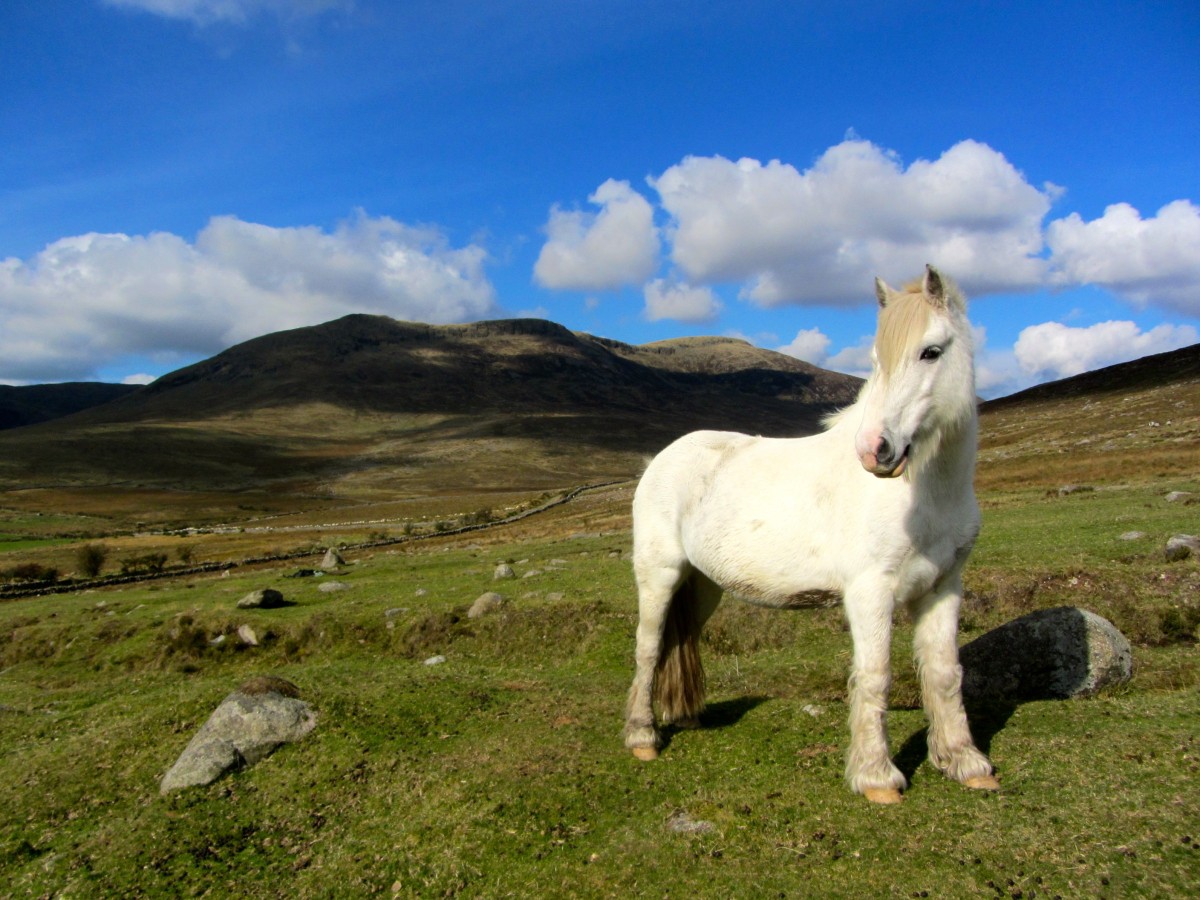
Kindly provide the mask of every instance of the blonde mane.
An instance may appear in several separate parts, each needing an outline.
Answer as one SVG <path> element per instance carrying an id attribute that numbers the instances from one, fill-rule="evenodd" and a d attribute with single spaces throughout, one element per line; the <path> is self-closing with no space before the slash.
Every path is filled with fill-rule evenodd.
<path id="1" fill-rule="evenodd" d="M 894 371 L 907 350 L 919 341 L 928 328 L 932 307 L 924 295 L 921 281 L 916 281 L 905 286 L 903 290 L 892 294 L 880 315 L 875 347 L 881 374 L 885 377 Z"/>

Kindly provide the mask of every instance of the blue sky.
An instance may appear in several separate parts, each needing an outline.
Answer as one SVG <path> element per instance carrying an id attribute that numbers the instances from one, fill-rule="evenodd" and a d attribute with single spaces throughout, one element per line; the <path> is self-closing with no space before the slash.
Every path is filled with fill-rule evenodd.
<path id="1" fill-rule="evenodd" d="M 1195 3 L 671 2 L 496 0 L 43 0 L 0 8 L 0 383 L 148 379 L 257 335 L 362 311 L 436 323 L 531 314 L 632 344 L 692 334 L 733 334 L 832 368 L 861 373 L 874 323 L 873 276 L 901 283 L 932 261 L 966 288 L 977 333 L 980 390 L 987 396 L 1200 340 L 1200 14 Z"/>

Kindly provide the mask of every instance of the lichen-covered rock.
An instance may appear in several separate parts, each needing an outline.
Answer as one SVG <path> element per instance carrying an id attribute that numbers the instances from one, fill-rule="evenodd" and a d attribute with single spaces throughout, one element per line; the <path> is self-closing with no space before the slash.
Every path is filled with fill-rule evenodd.
<path id="1" fill-rule="evenodd" d="M 495 568 L 493 574 L 493 580 L 511 579 L 516 577 L 515 573 L 511 565 L 504 563 L 500 563 Z"/>
<path id="2" fill-rule="evenodd" d="M 329 548 L 322 559 L 321 566 L 322 570 L 329 570 L 339 568 L 345 565 L 344 560 L 335 548 Z"/>
<path id="3" fill-rule="evenodd" d="M 468 618 L 473 619 L 479 618 L 499 608 L 504 602 L 503 596 L 497 592 L 489 591 L 479 596 L 474 602 L 467 614 Z"/>
<path id="4" fill-rule="evenodd" d="M 300 740 L 316 726 L 316 713 L 298 697 L 299 691 L 292 683 L 277 678 L 259 677 L 246 682 L 223 701 L 196 734 L 172 767 L 165 774 L 160 784 L 160 792 L 164 794 L 187 787 L 209 785 L 230 770 L 255 764 L 284 743 Z"/>
<path id="5" fill-rule="evenodd" d="M 1033 612 L 998 627 L 962 647 L 959 652 L 963 673 L 963 694 L 966 699 L 996 699 L 1017 701 L 1088 696 L 1106 687 L 1128 681 L 1132 673 L 1132 651 L 1129 641 L 1106 619 L 1087 610 L 1071 607 L 1060 607 Z"/>

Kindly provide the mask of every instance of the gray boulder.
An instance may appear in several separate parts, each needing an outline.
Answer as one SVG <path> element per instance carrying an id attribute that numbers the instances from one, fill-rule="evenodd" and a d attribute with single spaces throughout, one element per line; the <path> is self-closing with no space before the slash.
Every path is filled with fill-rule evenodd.
<path id="1" fill-rule="evenodd" d="M 243 609 L 256 608 L 262 608 L 266 609 L 280 607 L 286 605 L 282 593 L 277 590 L 268 588 L 254 591 L 246 595 L 237 602 L 237 608 Z"/>
<path id="2" fill-rule="evenodd" d="M 1073 607 L 1060 607 L 1033 612 L 998 627 L 960 648 L 959 654 L 963 672 L 963 694 L 966 699 L 992 699 L 1018 701 L 1089 696 L 1108 686 L 1128 682 L 1132 673 L 1132 651 L 1128 640 L 1107 620 L 1089 611 Z"/>
<path id="3" fill-rule="evenodd" d="M 299 689 L 293 684 L 281 678 L 259 677 L 246 682 L 223 701 L 196 734 L 172 767 L 166 772 L 160 784 L 160 793 L 164 794 L 187 787 L 210 784 L 231 770 L 255 764 L 284 743 L 298 741 L 316 726 L 316 713 L 299 698 Z"/>
<path id="4" fill-rule="evenodd" d="M 496 567 L 493 573 L 493 580 L 511 579 L 516 577 L 515 573 L 511 565 L 504 563 L 500 563 Z"/>
<path id="5" fill-rule="evenodd" d="M 479 618 L 497 609 L 503 605 L 504 599 L 502 595 L 496 592 L 490 591 L 479 596 L 474 602 L 467 614 L 468 618 L 473 619 Z"/>
<path id="6" fill-rule="evenodd" d="M 321 564 L 321 569 L 328 570 L 339 568 L 345 565 L 344 559 L 340 555 L 337 550 L 333 548 L 329 548 L 323 558 Z"/>

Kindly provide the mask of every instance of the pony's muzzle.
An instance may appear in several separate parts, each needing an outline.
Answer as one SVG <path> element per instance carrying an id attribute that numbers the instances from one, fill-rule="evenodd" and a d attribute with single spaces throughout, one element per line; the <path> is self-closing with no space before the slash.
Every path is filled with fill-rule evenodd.
<path id="1" fill-rule="evenodd" d="M 860 453 L 860 462 L 866 471 L 878 477 L 897 477 L 903 474 L 907 466 L 909 457 L 910 445 L 905 445 L 898 453 L 896 444 L 885 435 L 880 435 L 873 449 Z"/>

